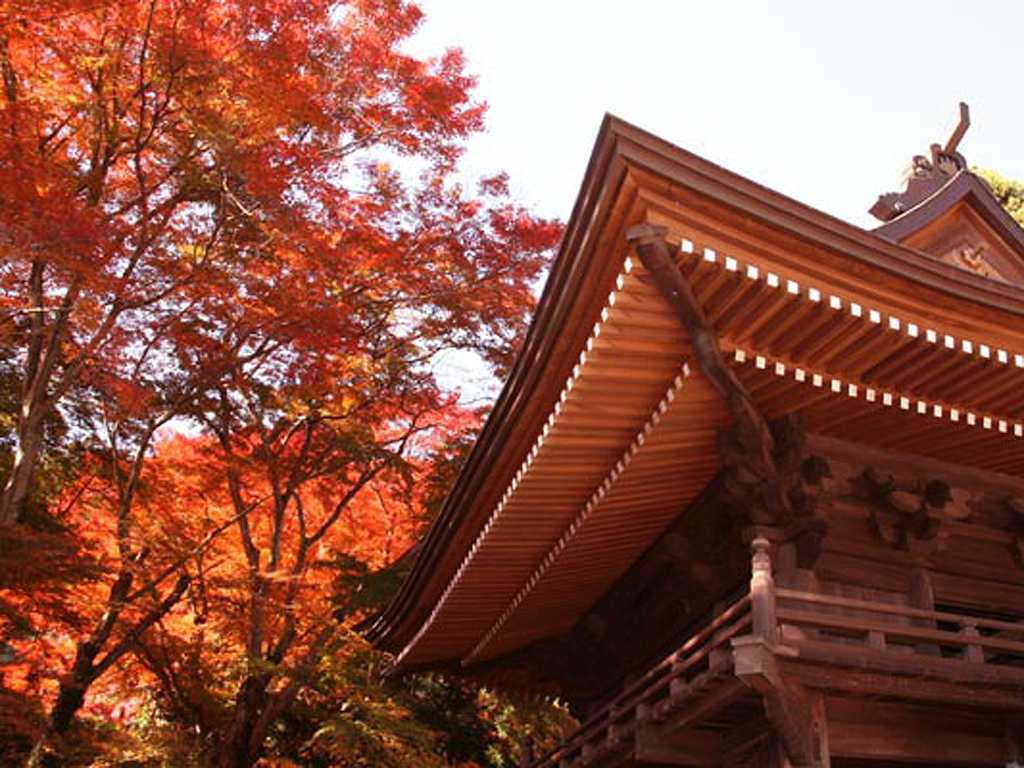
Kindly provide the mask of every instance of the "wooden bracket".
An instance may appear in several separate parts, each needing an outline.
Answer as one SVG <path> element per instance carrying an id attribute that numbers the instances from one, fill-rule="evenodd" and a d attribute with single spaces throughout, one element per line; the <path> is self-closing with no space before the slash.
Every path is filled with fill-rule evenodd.
<path id="1" fill-rule="evenodd" d="M 787 531 L 786 540 L 800 537 L 801 567 L 811 567 L 816 559 L 821 538 L 827 531 L 827 523 L 817 517 L 818 501 L 826 486 L 826 480 L 831 477 L 831 469 L 825 457 L 805 455 L 805 435 L 799 414 L 790 414 L 770 421 L 769 426 L 775 445 L 772 455 L 775 469 L 774 482 L 770 483 L 751 472 L 742 448 L 732 430 L 723 430 L 719 435 L 719 452 L 727 469 L 726 488 L 740 508 L 747 510 L 749 521 L 758 526 L 781 527 Z M 781 498 L 782 503 L 772 503 Z"/>
<path id="2" fill-rule="evenodd" d="M 913 487 L 899 487 L 893 477 L 874 467 L 868 467 L 856 481 L 861 493 L 872 502 L 872 512 L 867 522 L 877 538 L 895 548 L 926 558 L 944 550 L 947 543 L 948 533 L 943 527 L 944 520 L 964 516 L 956 510 L 950 486 L 942 480 L 922 481 Z"/>
<path id="3" fill-rule="evenodd" d="M 775 650 L 760 638 L 750 636 L 733 639 L 735 671 L 738 677 L 760 693 L 768 720 L 778 732 L 792 765 L 796 768 L 830 768 L 827 725 L 823 695 L 784 680 L 778 669 Z"/>
<path id="4" fill-rule="evenodd" d="M 674 311 L 686 331 L 695 361 L 708 380 L 725 401 L 736 423 L 734 438 L 739 449 L 731 454 L 735 460 L 733 470 L 744 484 L 759 485 L 770 518 L 789 517 L 791 510 L 789 498 L 779 481 L 779 472 L 775 456 L 776 442 L 768 423 L 759 410 L 756 402 L 728 364 L 721 350 L 717 334 L 678 267 L 673 250 L 666 240 L 667 228 L 644 223 L 634 226 L 626 234 L 643 264 Z"/>

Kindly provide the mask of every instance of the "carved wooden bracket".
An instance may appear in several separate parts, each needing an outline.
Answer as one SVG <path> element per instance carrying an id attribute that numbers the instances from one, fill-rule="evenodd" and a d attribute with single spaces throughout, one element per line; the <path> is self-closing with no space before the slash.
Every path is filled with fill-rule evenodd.
<path id="1" fill-rule="evenodd" d="M 727 470 L 727 486 L 732 496 L 748 513 L 750 522 L 756 525 L 780 526 L 789 532 L 786 541 L 801 537 L 802 562 L 812 561 L 816 556 L 809 556 L 827 529 L 825 522 L 815 518 L 819 496 L 825 491 L 825 480 L 831 477 L 831 470 L 827 460 L 819 456 L 804 457 L 804 434 L 799 417 L 794 414 L 771 421 L 770 428 L 775 447 L 772 454 L 776 472 L 773 484 L 752 472 L 740 445 L 731 429 L 719 433 L 719 451 Z M 785 500 L 784 508 L 771 502 L 780 494 Z"/>
<path id="2" fill-rule="evenodd" d="M 948 532 L 942 527 L 945 521 L 951 519 L 965 519 L 971 512 L 961 500 L 955 497 L 948 483 L 942 480 L 918 481 L 914 487 L 899 487 L 893 477 L 873 467 L 868 467 L 855 482 L 856 489 L 872 503 L 872 511 L 868 522 L 877 537 L 894 548 L 928 556 L 945 549 Z"/>
<path id="3" fill-rule="evenodd" d="M 780 480 L 780 468 L 777 464 L 776 440 L 765 418 L 760 412 L 756 402 L 727 363 L 720 347 L 717 332 L 711 324 L 678 267 L 673 249 L 666 241 L 667 228 L 641 223 L 631 228 L 626 235 L 641 261 L 674 311 L 686 331 L 695 361 L 708 380 L 725 401 L 736 425 L 730 437 L 736 448 L 729 453 L 736 458 L 735 471 L 741 483 L 758 485 L 765 512 L 772 519 L 788 518 L 792 513 L 789 496 Z"/>

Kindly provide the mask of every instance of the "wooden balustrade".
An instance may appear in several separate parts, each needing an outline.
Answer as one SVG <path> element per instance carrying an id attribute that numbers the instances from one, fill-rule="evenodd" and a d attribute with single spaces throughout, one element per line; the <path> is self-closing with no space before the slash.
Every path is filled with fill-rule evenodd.
<path id="1" fill-rule="evenodd" d="M 871 601 L 783 589 L 776 589 L 776 598 L 785 601 L 785 606 L 777 609 L 777 617 L 780 624 L 800 629 L 824 630 L 826 634 L 817 636 L 819 641 L 827 642 L 830 636 L 836 641 L 862 640 L 866 646 L 878 651 L 913 652 L 914 644 L 923 642 L 939 646 L 943 655 L 974 663 L 1004 663 L 1024 661 L 1024 624 Z"/>
<path id="2" fill-rule="evenodd" d="M 700 682 L 732 671 L 731 641 L 745 630 L 771 648 L 786 645 L 799 647 L 802 641 L 820 647 L 860 645 L 867 654 L 886 659 L 886 669 L 899 675 L 900 660 L 913 660 L 941 654 L 943 669 L 950 670 L 949 664 L 991 665 L 1024 665 L 1024 624 L 873 601 L 780 588 L 774 584 L 768 539 L 758 536 L 752 543 L 750 592 L 713 619 L 677 649 L 628 686 L 586 722 L 569 740 L 532 764 L 551 768 L 584 764 L 601 750 L 620 748 L 635 732 L 640 722 L 670 716 L 673 706 L 700 692 Z M 783 656 L 792 656 L 792 646 Z"/>
<path id="3" fill-rule="evenodd" d="M 731 639 L 752 627 L 751 596 L 747 594 L 716 617 L 679 647 L 641 677 L 627 686 L 610 702 L 585 722 L 570 739 L 533 764 L 547 767 L 571 765 L 574 760 L 590 753 L 606 739 L 621 740 L 634 731 L 638 722 L 654 715 L 658 706 L 676 699 L 685 698 L 693 682 L 703 674 L 720 674 L 727 670 L 713 668 L 713 652 L 730 648 Z"/>

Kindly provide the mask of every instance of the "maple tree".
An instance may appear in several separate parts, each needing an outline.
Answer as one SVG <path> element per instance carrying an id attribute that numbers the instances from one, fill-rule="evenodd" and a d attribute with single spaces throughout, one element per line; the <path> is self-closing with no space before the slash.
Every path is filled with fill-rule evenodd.
<path id="1" fill-rule="evenodd" d="M 419 24 L 421 12 L 409 3 L 240 0 L 106 0 L 33 2 L 5 2 L 0 19 L 0 67 L 4 89 L 0 154 L 0 237 L 4 339 L 17 349 L 21 381 L 16 456 L 0 502 L 0 522 L 10 524 L 21 515 L 42 448 L 43 422 L 79 386 L 102 386 L 111 395 L 155 408 L 182 408 L 171 378 L 192 375 L 199 360 L 211 380 L 237 361 L 253 330 L 270 323 L 297 336 L 317 332 L 341 354 L 383 322 L 406 343 L 472 345 L 497 360 L 520 329 L 541 253 L 557 236 L 557 226 L 531 218 L 500 200 L 506 190 L 501 176 L 485 184 L 485 200 L 470 198 L 449 182 L 465 136 L 481 126 L 483 107 L 473 102 L 457 50 L 425 62 L 402 53 L 400 44 Z M 222 362 L 217 356 L 230 341 L 240 345 Z M 319 309 L 314 327 L 305 322 Z"/>
<path id="2" fill-rule="evenodd" d="M 259 755 L 263 737 L 339 634 L 330 610 L 303 602 L 326 549 L 350 556 L 336 532 L 362 526 L 379 534 L 373 551 L 354 551 L 375 566 L 396 555 L 403 543 L 397 524 L 428 443 L 460 419 L 453 399 L 436 385 L 429 363 L 444 348 L 471 348 L 502 371 L 529 312 L 532 285 L 559 235 L 559 225 L 532 217 L 509 201 L 506 179 L 499 174 L 470 194 L 453 180 L 464 139 L 482 126 L 483 106 L 474 101 L 458 50 L 424 61 L 402 51 L 422 17 L 413 3 L 305 0 L 8 0 L 0 4 L 0 342 L 13 436 L 0 503 L 0 534 L 13 542 L 38 508 L 66 509 L 62 525 L 80 538 L 84 563 L 90 547 L 106 552 L 83 612 L 59 636 L 73 639 L 50 716 L 51 731 L 64 731 L 98 678 L 115 671 L 167 621 L 207 592 L 203 552 L 221 551 L 225 617 L 244 650 L 231 723 L 222 735 L 222 764 L 247 765 Z M 200 434 L 205 457 L 190 481 L 205 492 L 172 494 L 177 480 L 165 455 L 167 430 Z M 74 458 L 82 484 L 51 481 L 43 462 L 58 454 Z M 220 551 L 230 532 L 237 547 Z"/>
<path id="3" fill-rule="evenodd" d="M 241 586 L 245 608 L 235 625 L 244 630 L 245 665 L 235 699 L 232 720 L 224 739 L 222 765 L 247 765 L 257 758 L 269 727 L 291 703 L 323 654 L 333 647 L 348 607 L 301 596 L 312 587 L 311 570 L 316 563 L 329 568 L 333 559 L 356 548 L 338 545 L 333 533 L 344 516 L 368 526 L 398 483 L 408 487 L 414 480 L 415 466 L 410 460 L 416 438 L 439 427 L 436 403 L 419 388 L 410 388 L 404 375 L 399 389 L 385 406 L 375 398 L 363 400 L 347 389 L 336 404 L 318 400 L 314 411 L 279 408 L 276 394 L 268 404 L 247 391 L 235 408 L 227 392 L 211 407 L 210 422 L 219 444 L 219 459 L 245 559 L 245 582 Z M 257 498 L 268 499 L 252 513 L 247 513 Z M 380 532 L 367 530 L 370 539 Z"/>
<path id="4" fill-rule="evenodd" d="M 324 654 L 338 660 L 357 646 L 349 626 L 369 606 L 380 609 L 380 595 L 365 595 L 368 576 L 413 542 L 414 530 L 408 511 L 417 505 L 430 450 L 465 424 L 449 407 L 444 411 L 420 415 L 418 427 L 409 426 L 395 436 L 405 452 L 389 454 L 378 446 L 365 456 L 348 454 L 342 480 L 312 455 L 317 452 L 333 464 L 343 460 L 336 452 L 319 450 L 337 435 L 316 435 L 317 427 L 307 422 L 292 437 L 270 445 L 265 434 L 236 437 L 228 450 L 218 441 L 179 438 L 163 446 L 152 463 L 162 475 L 161 494 L 145 501 L 149 521 L 177 541 L 195 541 L 173 508 L 181 504 L 203 509 L 202 522 L 190 520 L 185 525 L 203 528 L 238 521 L 237 536 L 222 537 L 196 555 L 189 610 L 177 610 L 140 644 L 141 662 L 157 679 L 164 705 L 186 724 L 218 745 L 220 765 L 248 764 L 256 758 L 272 726 L 316 675 L 317 666 Z M 396 508 L 393 516 L 379 514 L 388 506 Z"/>

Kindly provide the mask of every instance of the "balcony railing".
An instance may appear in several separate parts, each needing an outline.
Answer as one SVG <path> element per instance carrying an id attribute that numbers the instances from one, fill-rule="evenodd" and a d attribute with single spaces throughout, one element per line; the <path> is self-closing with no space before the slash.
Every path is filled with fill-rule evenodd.
<path id="1" fill-rule="evenodd" d="M 733 639 L 757 637 L 768 647 L 781 649 L 785 658 L 801 658 L 820 663 L 852 663 L 883 668 L 892 673 L 926 674 L 952 680 L 1011 679 L 1024 690 L 1024 625 L 1008 621 L 775 587 L 765 538 L 754 540 L 750 591 L 641 677 L 630 683 L 609 703 L 587 720 L 571 738 L 535 762 L 534 766 L 566 768 L 594 763 L 631 749 L 636 732 L 643 722 L 669 722 L 675 713 L 700 697 L 704 691 L 727 680 L 733 683 Z"/>
<path id="2" fill-rule="evenodd" d="M 776 611 L 784 642 L 801 640 L 862 645 L 874 651 L 947 658 L 961 661 L 1024 667 L 1024 624 L 863 600 L 777 588 L 774 596 L 783 603 Z"/>
<path id="3" fill-rule="evenodd" d="M 640 722 L 647 719 L 663 719 L 675 708 L 711 685 L 717 679 L 732 674 L 731 640 L 752 626 L 751 597 L 748 593 L 638 679 L 627 685 L 615 698 L 582 724 L 571 738 L 533 764 L 537 766 L 567 766 L 575 764 L 585 765 L 605 753 L 612 752 L 626 744 Z"/>

